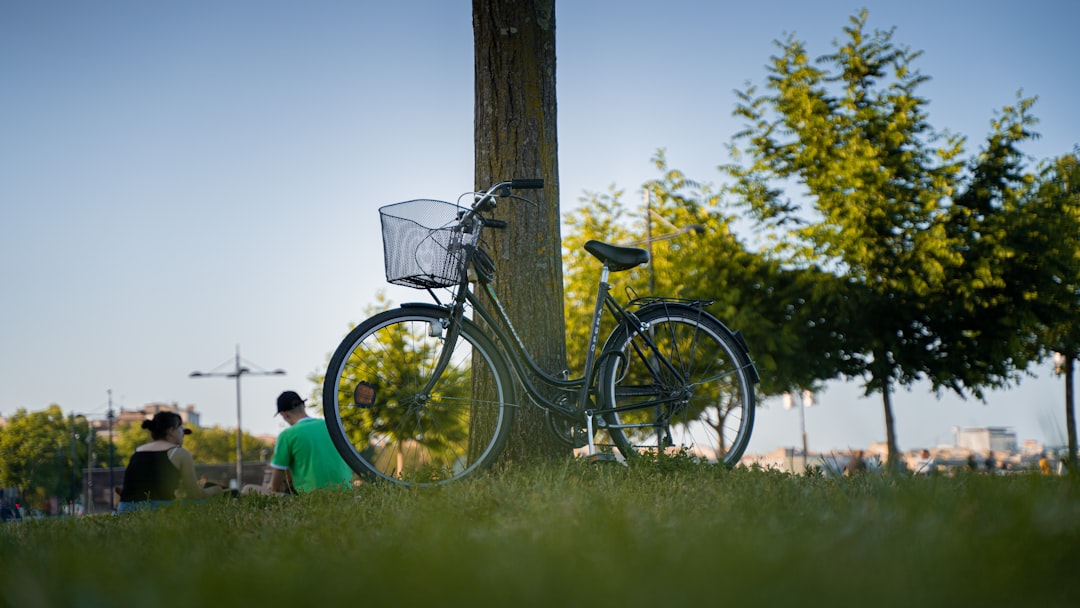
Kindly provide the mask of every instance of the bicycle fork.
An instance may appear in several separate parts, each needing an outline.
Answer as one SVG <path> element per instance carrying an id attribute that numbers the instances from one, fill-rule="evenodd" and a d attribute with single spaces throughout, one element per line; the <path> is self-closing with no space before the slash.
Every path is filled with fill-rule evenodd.
<path id="1" fill-rule="evenodd" d="M 460 320 L 464 313 L 463 303 L 455 301 L 449 312 L 449 316 L 445 326 L 432 323 L 429 329 L 429 337 L 442 338 L 443 342 L 443 348 L 429 378 L 419 394 L 422 399 L 426 401 L 435 385 L 447 367 L 453 354 L 455 344 L 460 333 Z"/>

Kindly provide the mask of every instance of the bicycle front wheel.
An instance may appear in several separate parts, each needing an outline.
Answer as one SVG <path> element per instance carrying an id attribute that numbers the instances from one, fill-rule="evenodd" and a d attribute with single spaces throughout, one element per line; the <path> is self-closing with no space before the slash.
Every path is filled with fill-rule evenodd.
<path id="1" fill-rule="evenodd" d="M 613 331 L 604 348 L 606 355 L 599 369 L 598 384 L 603 406 L 602 412 L 614 444 L 627 459 L 645 452 L 661 453 L 682 452 L 706 462 L 720 463 L 729 467 L 737 463 L 748 445 L 755 413 L 754 375 L 748 355 L 729 330 L 713 317 L 689 306 L 661 304 L 642 309 L 637 316 L 645 330 L 641 333 L 631 331 L 624 325 Z"/>
<path id="2" fill-rule="evenodd" d="M 362 478 L 387 480 L 406 485 L 433 485 L 455 480 L 490 465 L 503 447 L 515 412 L 511 404 L 512 382 L 504 360 L 489 338 L 465 320 L 454 343 L 446 342 L 448 317 L 446 310 L 421 305 L 387 311 L 370 318 L 350 332 L 333 355 L 324 381 L 323 396 L 326 425 L 341 456 Z M 429 390 L 424 391 L 445 348 L 451 349 L 449 363 Z"/>

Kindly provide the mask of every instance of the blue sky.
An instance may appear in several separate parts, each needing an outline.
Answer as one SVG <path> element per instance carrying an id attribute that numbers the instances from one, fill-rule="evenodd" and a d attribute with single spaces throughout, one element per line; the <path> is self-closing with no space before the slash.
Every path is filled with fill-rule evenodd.
<path id="1" fill-rule="evenodd" d="M 285 388 L 310 393 L 332 350 L 382 289 L 395 301 L 425 299 L 423 292 L 385 286 L 377 207 L 418 197 L 452 199 L 471 188 L 473 97 L 471 3 L 463 0 L 374 2 L 249 0 L 180 2 L 8 0 L 0 10 L 0 415 L 57 403 L 65 410 L 101 417 L 111 389 L 115 408 L 135 409 L 149 402 L 194 404 L 207 424 L 236 427 L 236 392 L 231 380 L 188 378 L 189 372 L 230 366 L 235 349 L 256 368 L 288 370 L 286 377 L 249 377 L 242 382 L 244 428 L 275 435 L 283 424 L 272 416 L 274 397 Z M 698 180 L 719 183 L 726 144 L 742 124 L 732 116 L 736 90 L 763 79 L 774 41 L 793 31 L 815 56 L 829 52 L 851 15 L 866 6 L 872 28 L 896 28 L 894 41 L 926 52 L 916 65 L 933 79 L 922 88 L 934 127 L 967 135 L 974 151 L 988 131 L 995 110 L 1016 100 L 1017 90 L 1040 98 L 1034 109 L 1042 138 L 1025 149 L 1036 160 L 1068 153 L 1080 140 L 1075 24 L 1080 22 L 1080 3 L 1073 0 L 848 2 L 834 0 L 745 2 L 562 0 L 556 8 L 560 188 L 564 213 L 586 192 L 623 187 L 630 202 L 654 173 L 648 159 L 663 147 L 671 165 Z M 1063 384 L 1043 366 L 1017 388 L 992 394 L 987 404 L 936 397 L 923 386 L 895 395 L 899 444 L 903 449 L 951 443 L 953 426 L 1009 426 L 1023 439 L 1057 442 L 1064 440 Z M 857 384 L 832 383 L 805 416 L 812 451 L 860 447 L 885 438 L 879 397 L 861 398 Z M 760 452 L 801 443 L 798 414 L 771 400 L 760 411 L 750 450 Z"/>

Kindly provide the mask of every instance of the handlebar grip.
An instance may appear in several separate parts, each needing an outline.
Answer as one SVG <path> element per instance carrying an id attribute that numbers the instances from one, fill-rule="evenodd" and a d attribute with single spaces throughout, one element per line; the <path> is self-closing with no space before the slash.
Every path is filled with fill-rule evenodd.
<path id="1" fill-rule="evenodd" d="M 507 226 L 507 222 L 502 220 L 496 220 L 484 218 L 483 223 L 484 227 L 489 228 L 503 229 Z"/>
<path id="2" fill-rule="evenodd" d="M 544 186 L 544 179 L 516 179 L 511 181 L 510 187 L 514 189 L 542 189 Z"/>

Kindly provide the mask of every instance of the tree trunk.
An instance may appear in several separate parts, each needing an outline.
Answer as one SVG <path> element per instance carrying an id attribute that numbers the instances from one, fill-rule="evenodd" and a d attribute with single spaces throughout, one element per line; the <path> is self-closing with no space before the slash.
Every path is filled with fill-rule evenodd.
<path id="1" fill-rule="evenodd" d="M 1071 353 L 1065 357 L 1064 366 L 1066 413 L 1067 446 L 1068 454 L 1066 458 L 1067 472 L 1073 475 L 1077 470 L 1077 430 L 1076 426 L 1073 379 L 1073 363 L 1074 357 Z"/>
<path id="2" fill-rule="evenodd" d="M 882 389 L 885 422 L 887 437 L 887 448 L 886 471 L 890 474 L 898 472 L 899 463 L 898 452 L 891 399 L 891 391 L 890 386 L 887 382 Z"/>
<path id="3" fill-rule="evenodd" d="M 555 21 L 554 0 L 473 0 L 475 63 L 475 185 L 479 190 L 496 182 L 518 178 L 543 178 L 545 189 L 523 192 L 538 205 L 505 199 L 495 213 L 496 218 L 508 221 L 506 230 L 488 230 L 485 234 L 485 247 L 495 260 L 498 279 L 495 287 L 517 331 L 535 360 L 547 371 L 559 372 L 566 367 L 557 151 L 555 68 Z M 518 402 L 522 404 L 502 461 L 522 462 L 565 456 L 569 450 L 548 434 L 542 411 L 525 405 L 529 402 L 519 388 Z"/>

